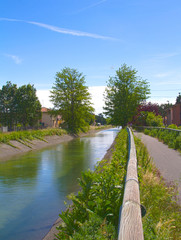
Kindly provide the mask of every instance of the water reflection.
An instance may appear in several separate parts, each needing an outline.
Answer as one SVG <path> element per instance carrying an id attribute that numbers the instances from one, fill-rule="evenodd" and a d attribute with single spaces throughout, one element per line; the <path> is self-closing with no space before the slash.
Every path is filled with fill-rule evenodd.
<path id="1" fill-rule="evenodd" d="M 93 169 L 97 161 L 101 160 L 117 134 L 117 130 L 106 130 L 108 131 L 103 131 L 91 137 L 86 137 L 68 142 L 37 152 L 33 152 L 10 161 L 0 163 L 0 197 L 1 201 L 0 208 L 0 239 L 12 240 L 33 240 L 40 239 L 44 236 L 58 216 L 58 213 L 65 209 L 64 202 L 67 195 L 72 192 L 76 192 L 78 188 L 77 178 L 80 177 L 82 171 L 88 169 L 88 168 Z"/>

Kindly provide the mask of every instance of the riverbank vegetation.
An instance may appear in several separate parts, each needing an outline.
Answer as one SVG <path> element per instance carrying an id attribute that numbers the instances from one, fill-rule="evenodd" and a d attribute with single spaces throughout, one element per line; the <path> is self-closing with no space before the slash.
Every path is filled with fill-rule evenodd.
<path id="1" fill-rule="evenodd" d="M 79 181 L 81 190 L 77 195 L 71 194 L 68 198 L 72 200 L 72 204 L 67 206 L 67 210 L 59 215 L 63 220 L 61 224 L 58 228 L 59 232 L 56 237 L 59 239 L 72 239 L 76 240 L 91 239 L 117 239 L 117 233 L 119 218 L 119 210 L 122 203 L 124 188 L 124 183 L 128 154 L 128 136 L 127 132 L 124 128 L 117 136 L 115 148 L 112 158 L 111 163 L 108 163 L 104 160 L 97 166 L 94 172 L 90 170 L 82 173 L 82 177 Z M 179 239 L 181 232 L 181 219 L 180 208 L 175 202 L 176 192 L 173 186 L 166 186 L 162 179 L 160 177 L 157 170 L 152 164 L 146 149 L 140 141 L 135 137 L 137 151 L 138 165 L 138 171 L 140 184 L 141 202 L 146 208 L 147 212 L 143 219 L 144 235 L 145 239 Z"/>
<path id="2" fill-rule="evenodd" d="M 143 144 L 139 139 L 135 137 L 135 142 L 137 151 L 138 167 L 138 171 L 140 186 L 140 197 L 141 203 L 146 209 L 146 215 L 142 219 L 143 223 L 144 239 L 147 240 L 161 240 L 170 239 L 179 240 L 181 235 L 181 207 L 177 203 L 177 191 L 176 186 L 172 183 L 165 183 L 161 176 L 159 172 L 153 164 L 149 156 L 146 148 Z"/>
<path id="3" fill-rule="evenodd" d="M 171 148 L 181 151 L 181 132 L 177 131 L 170 130 L 170 129 L 148 128 L 140 128 L 134 127 L 139 131 L 143 131 L 144 133 L 145 134 L 156 138 L 160 141 L 162 141 L 166 144 Z M 177 125 L 171 124 L 173 125 L 169 125 L 168 128 L 176 129 L 177 130 L 181 130 L 181 128 L 176 126 Z"/>
<path id="4" fill-rule="evenodd" d="M 46 141 L 45 137 L 47 136 L 51 136 L 55 135 L 60 136 L 64 134 L 69 134 L 69 131 L 64 129 L 56 128 L 49 128 L 45 129 L 37 130 L 33 130 L 17 131 L 4 133 L 0 133 L 0 143 L 8 144 L 9 145 L 13 147 L 16 147 L 10 142 L 14 140 L 19 142 L 31 148 L 31 141 L 36 139 L 47 142 Z M 90 126 L 89 129 L 91 131 L 104 129 L 109 128 L 111 128 L 111 125 L 104 125 L 100 126 Z M 83 133 L 80 130 L 79 134 Z"/>
<path id="5" fill-rule="evenodd" d="M 30 143 L 30 141 L 37 139 L 44 141 L 46 141 L 44 138 L 44 137 L 49 136 L 57 135 L 59 136 L 63 134 L 66 134 L 67 132 L 66 130 L 55 128 L 50 128 L 46 129 L 38 130 L 33 130 L 17 131 L 5 133 L 0 133 L 0 143 L 4 143 L 12 146 L 13 147 L 14 147 L 12 143 L 9 142 L 13 140 L 14 140 L 19 142 L 23 144 L 29 146 L 27 147 L 32 147 L 27 143 Z"/>

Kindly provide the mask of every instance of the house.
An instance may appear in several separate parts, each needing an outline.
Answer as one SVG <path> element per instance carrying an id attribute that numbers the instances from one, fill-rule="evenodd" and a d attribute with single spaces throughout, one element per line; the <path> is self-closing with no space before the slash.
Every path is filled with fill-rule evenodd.
<path id="1" fill-rule="evenodd" d="M 59 126 L 61 123 L 62 122 L 61 117 L 60 115 L 54 116 L 50 114 L 51 109 L 45 108 L 47 107 L 42 107 L 41 109 L 42 115 L 42 119 L 41 117 L 40 123 L 42 126 L 43 127 L 52 127 L 54 128 L 59 127 Z"/>
<path id="2" fill-rule="evenodd" d="M 174 124 L 178 126 L 181 126 L 181 96 L 179 92 L 179 96 L 177 98 L 175 105 L 173 105 L 169 110 L 168 108 L 167 117 L 167 125 Z"/>

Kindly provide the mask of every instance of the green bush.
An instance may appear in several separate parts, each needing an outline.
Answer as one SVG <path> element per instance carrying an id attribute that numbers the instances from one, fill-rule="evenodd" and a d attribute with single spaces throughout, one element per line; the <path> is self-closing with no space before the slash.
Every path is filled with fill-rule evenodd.
<path id="1" fill-rule="evenodd" d="M 119 209 L 122 203 L 124 184 L 126 169 L 126 164 L 128 156 L 127 132 L 122 129 L 117 138 L 114 152 L 111 163 L 109 164 L 104 160 L 98 165 L 95 172 L 89 171 L 82 173 L 82 177 L 79 182 L 82 189 L 77 195 L 71 194 L 68 198 L 72 200 L 72 204 L 67 206 L 67 210 L 61 213 L 60 216 L 63 221 L 58 228 L 59 232 L 56 237 L 60 239 L 82 240 L 86 239 L 90 240 L 95 239 L 105 240 L 107 239 L 116 240 L 117 238 Z M 172 239 L 179 240 L 181 232 L 181 210 L 174 200 L 176 193 L 174 186 L 166 186 L 162 179 L 159 178 L 157 171 L 153 165 L 146 149 L 139 139 L 135 138 L 135 142 L 137 151 L 138 167 L 138 173 L 140 185 L 140 190 L 141 202 L 146 208 L 147 212 L 143 219 L 144 240 L 150 240 L 154 239 L 159 240 Z"/>
<path id="2" fill-rule="evenodd" d="M 181 210 L 180 206 L 176 203 L 175 199 L 177 194 L 176 187 L 172 185 L 166 185 L 163 180 L 159 177 L 157 169 L 153 165 L 146 149 L 139 139 L 135 138 L 135 142 L 137 151 L 138 166 L 138 170 L 140 185 L 140 197 L 141 203 L 146 209 L 146 215 L 142 218 L 143 223 L 144 239 L 146 240 L 150 240 L 154 239 L 159 240 L 172 239 L 179 240 L 181 235 Z"/>
<path id="3" fill-rule="evenodd" d="M 146 121 L 146 125 L 148 126 L 152 126 L 159 127 L 163 126 L 163 120 L 161 116 L 160 115 L 156 116 L 153 112 L 148 112 L 147 114 Z"/>
<path id="4" fill-rule="evenodd" d="M 166 129 L 158 129 L 154 128 L 156 129 L 145 129 L 144 132 L 146 135 L 150 135 L 150 136 L 158 138 L 159 140 L 164 142 L 166 144 L 171 148 L 181 150 L 181 133 L 179 132 Z M 174 127 L 172 124 L 172 128 Z M 170 124 L 169 128 L 171 126 Z"/>
<path id="5" fill-rule="evenodd" d="M 57 238 L 62 240 L 64 239 L 117 239 L 115 238 L 110 238 L 110 236 L 117 236 L 117 230 L 119 214 L 119 210 L 122 203 L 124 183 L 124 179 L 126 170 L 126 164 L 128 155 L 127 148 L 127 139 L 128 135 L 126 130 L 122 130 L 118 136 L 116 140 L 116 144 L 115 148 L 116 150 L 113 154 L 111 163 L 107 165 L 105 161 L 103 161 L 97 166 L 95 172 L 89 171 L 82 173 L 82 178 L 78 180 L 81 187 L 81 191 L 76 195 L 72 194 L 68 197 L 72 201 L 72 205 L 68 206 L 66 211 L 61 213 L 60 216 L 64 222 L 58 227 L 59 231 Z M 93 224 L 92 219 L 98 218 L 99 220 L 94 231 L 89 224 Z M 102 234 L 103 233 L 99 226 L 103 223 L 105 229 L 107 229 L 104 238 Z M 80 237 L 85 235 L 87 232 L 86 238 Z"/>
<path id="6" fill-rule="evenodd" d="M 168 126 L 168 128 L 177 129 L 178 129 L 177 125 L 173 124 L 172 124 Z"/>
<path id="7" fill-rule="evenodd" d="M 0 143 L 3 143 L 10 144 L 11 139 L 12 140 L 15 140 L 20 142 L 25 145 L 30 147 L 30 145 L 27 145 L 28 142 L 34 139 L 39 139 L 43 141 L 45 141 L 44 137 L 46 136 L 59 135 L 59 136 L 65 133 L 66 133 L 66 131 L 61 129 L 53 128 L 52 129 L 50 128 L 51 129 L 35 130 L 19 131 L 4 133 L 0 133 Z"/>

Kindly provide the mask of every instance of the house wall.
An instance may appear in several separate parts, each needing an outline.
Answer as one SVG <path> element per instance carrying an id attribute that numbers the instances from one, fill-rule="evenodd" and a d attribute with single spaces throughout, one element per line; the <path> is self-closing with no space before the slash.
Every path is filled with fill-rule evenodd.
<path id="1" fill-rule="evenodd" d="M 181 104 L 177 104 L 173 106 L 173 124 L 176 124 L 177 126 L 181 125 Z"/>
<path id="2" fill-rule="evenodd" d="M 47 112 L 43 112 L 42 115 L 41 123 L 45 124 L 44 125 L 44 127 L 54 127 L 54 122 L 52 118 Z"/>
<path id="3" fill-rule="evenodd" d="M 175 125 L 180 126 L 181 124 L 181 104 L 179 103 L 177 104 L 176 104 L 170 108 L 167 114 L 167 125 L 173 124 L 177 124 Z"/>

